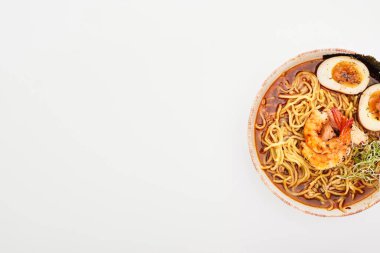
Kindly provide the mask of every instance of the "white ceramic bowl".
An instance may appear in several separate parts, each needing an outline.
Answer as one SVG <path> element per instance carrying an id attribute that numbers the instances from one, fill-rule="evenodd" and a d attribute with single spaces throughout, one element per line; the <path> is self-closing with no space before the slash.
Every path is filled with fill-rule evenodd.
<path id="1" fill-rule="evenodd" d="M 287 204 L 305 213 L 325 217 L 334 217 L 345 216 L 355 214 L 364 210 L 379 202 L 380 200 L 380 192 L 378 191 L 363 200 L 356 203 L 344 213 L 339 210 L 335 210 L 329 211 L 325 209 L 308 206 L 297 201 L 291 198 L 278 189 L 261 168 L 256 149 L 255 142 L 254 126 L 260 103 L 267 90 L 270 86 L 282 73 L 299 64 L 307 61 L 319 58 L 326 54 L 341 53 L 353 53 L 352 51 L 341 49 L 321 49 L 303 53 L 289 60 L 275 70 L 265 81 L 262 85 L 255 99 L 251 109 L 248 126 L 248 136 L 249 150 L 253 164 L 266 186 L 278 197 Z"/>

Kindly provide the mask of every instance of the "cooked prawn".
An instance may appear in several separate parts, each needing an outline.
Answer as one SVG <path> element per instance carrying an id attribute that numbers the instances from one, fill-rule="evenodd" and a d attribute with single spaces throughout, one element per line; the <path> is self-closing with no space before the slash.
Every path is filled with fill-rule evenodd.
<path id="1" fill-rule="evenodd" d="M 309 118 L 305 123 L 304 132 L 305 142 L 301 144 L 301 153 L 312 166 L 319 169 L 326 169 L 331 168 L 339 164 L 349 152 L 351 141 L 351 128 L 353 123 L 353 119 L 347 120 L 337 109 L 333 108 L 331 111 L 334 116 L 334 122 L 340 131 L 339 137 L 333 137 L 328 140 L 319 135 L 326 124 L 329 124 L 329 118 L 326 112 L 321 112 L 317 110 L 313 111 Z"/>
<path id="2" fill-rule="evenodd" d="M 331 131 L 332 126 L 338 126 L 339 131 L 342 131 L 344 125 L 346 124 L 347 120 L 337 109 L 334 108 L 330 110 L 334 116 L 334 120 L 330 120 L 327 111 L 321 112 L 318 110 L 314 110 L 309 117 L 306 122 L 304 128 L 304 135 L 306 144 L 311 148 L 314 152 L 323 154 L 331 151 L 330 148 L 331 146 L 335 146 L 341 141 L 340 138 L 327 138 L 330 137 L 334 137 L 335 134 L 326 134 L 325 131 Z"/>

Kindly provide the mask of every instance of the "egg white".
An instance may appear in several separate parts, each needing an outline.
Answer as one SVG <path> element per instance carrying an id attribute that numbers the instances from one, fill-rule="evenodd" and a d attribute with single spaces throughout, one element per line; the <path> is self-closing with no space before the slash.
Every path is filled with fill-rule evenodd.
<path id="1" fill-rule="evenodd" d="M 365 90 L 362 94 L 359 103 L 359 111 L 358 113 L 360 122 L 362 126 L 369 130 L 376 131 L 380 131 L 380 121 L 373 117 L 369 110 L 369 105 L 368 105 L 371 94 L 372 94 L 377 91 L 380 91 L 380 84 L 374 84 Z"/>
<path id="2" fill-rule="evenodd" d="M 318 68 L 317 72 L 317 76 L 320 83 L 325 87 L 329 89 L 334 90 L 346 94 L 357 94 L 362 92 L 367 87 L 370 80 L 370 76 L 368 68 L 364 64 L 358 60 L 351 57 L 345 56 L 336 56 L 338 57 L 333 57 L 326 60 L 322 62 Z M 333 79 L 332 75 L 332 71 L 335 65 L 342 61 L 355 63 L 357 65 L 358 69 L 362 76 L 362 80 L 357 86 L 353 87 L 349 87 L 341 84 Z"/>

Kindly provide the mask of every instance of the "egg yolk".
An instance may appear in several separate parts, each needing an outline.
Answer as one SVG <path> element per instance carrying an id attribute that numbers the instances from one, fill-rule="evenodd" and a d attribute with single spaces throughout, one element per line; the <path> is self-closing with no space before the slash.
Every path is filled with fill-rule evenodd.
<path id="1" fill-rule="evenodd" d="M 354 87 L 361 83 L 362 79 L 362 76 L 358 69 L 357 65 L 353 62 L 341 61 L 334 66 L 332 70 L 332 78 L 337 82 L 343 85 L 350 87 Z"/>
<path id="2" fill-rule="evenodd" d="M 369 101 L 368 103 L 369 111 L 378 121 L 380 118 L 380 91 L 376 91 L 370 95 Z"/>

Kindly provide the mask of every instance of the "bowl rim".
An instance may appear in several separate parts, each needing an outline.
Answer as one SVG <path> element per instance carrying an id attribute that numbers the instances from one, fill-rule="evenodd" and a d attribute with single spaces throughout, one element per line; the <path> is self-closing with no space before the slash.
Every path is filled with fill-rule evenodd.
<path id="1" fill-rule="evenodd" d="M 292 198 L 283 192 L 273 183 L 262 169 L 258 157 L 255 142 L 255 122 L 258 111 L 259 113 L 260 104 L 262 99 L 273 82 L 285 71 L 303 62 L 319 58 L 326 54 L 351 53 L 356 53 L 353 51 L 340 48 L 328 48 L 324 49 L 318 49 L 304 52 L 286 61 L 274 70 L 265 80 L 262 84 L 254 97 L 254 101 L 251 106 L 248 124 L 248 144 L 250 156 L 255 169 L 260 174 L 260 179 L 266 186 L 274 194 L 286 204 L 304 213 L 321 217 L 342 217 L 356 214 L 363 211 L 380 202 L 380 195 L 378 190 L 369 196 L 353 204 L 347 212 L 343 212 L 339 210 L 335 209 L 331 211 L 321 208 L 306 205 Z M 311 57 L 310 59 L 301 61 L 301 59 Z"/>

